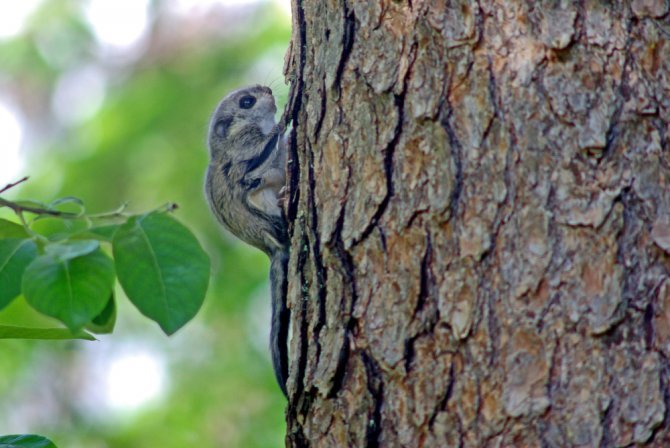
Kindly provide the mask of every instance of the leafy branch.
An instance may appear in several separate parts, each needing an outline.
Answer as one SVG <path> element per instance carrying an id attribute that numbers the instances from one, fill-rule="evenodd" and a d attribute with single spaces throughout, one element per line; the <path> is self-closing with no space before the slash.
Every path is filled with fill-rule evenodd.
<path id="1" fill-rule="evenodd" d="M 96 333 L 112 332 L 117 314 L 113 288 L 116 278 L 129 299 L 144 315 L 158 323 L 165 333 L 172 334 L 194 317 L 202 303 L 208 286 L 210 260 L 193 234 L 168 213 L 177 209 L 176 204 L 170 203 L 141 214 L 128 213 L 126 203 L 114 211 L 97 214 L 86 214 L 83 202 L 77 198 L 69 197 L 56 200 L 48 205 L 35 206 L 36 202 L 0 200 L 0 206 L 12 209 L 23 226 L 0 218 L 0 311 L 21 294 L 36 311 L 60 320 L 67 328 L 54 331 L 6 326 L 0 327 L 0 338 L 92 339 L 86 330 Z M 86 224 L 85 230 L 69 228 L 57 234 L 47 235 L 34 230 L 33 224 L 44 216 L 64 221 L 81 220 Z M 53 208 L 64 203 L 75 203 L 82 209 L 76 213 Z M 26 181 L 27 177 L 1 188 L 0 194 Z M 27 213 L 37 216 L 30 220 L 25 217 Z"/>
<path id="2" fill-rule="evenodd" d="M 58 216 L 64 218 L 78 218 L 77 214 L 50 209 L 34 207 L 7 200 L 0 197 L 0 207 L 7 207 L 13 210 L 17 215 L 22 216 L 24 212 L 40 215 Z M 0 194 L 1 194 L 28 180 L 30 177 L 25 177 L 15 182 L 8 184 L 0 190 Z"/>
<path id="3" fill-rule="evenodd" d="M 98 220 L 118 218 L 126 218 L 131 215 L 125 213 L 129 203 L 122 204 L 118 209 L 104 213 L 87 215 L 83 213 L 77 213 L 62 211 L 52 208 L 47 208 L 50 206 L 39 207 L 31 206 L 21 202 L 10 201 L 0 197 L 0 207 L 6 207 L 12 209 L 16 214 L 20 216 L 24 213 L 29 213 L 41 216 L 47 216 L 56 217 L 64 219 L 81 219 Z M 15 182 L 8 184 L 0 190 L 1 194 L 27 181 L 30 178 L 27 176 Z M 83 202 L 76 198 L 72 197 L 58 199 L 49 205 L 52 206 L 67 202 L 75 202 L 83 207 Z M 153 211 L 171 212 L 178 209 L 177 203 L 167 203 Z"/>

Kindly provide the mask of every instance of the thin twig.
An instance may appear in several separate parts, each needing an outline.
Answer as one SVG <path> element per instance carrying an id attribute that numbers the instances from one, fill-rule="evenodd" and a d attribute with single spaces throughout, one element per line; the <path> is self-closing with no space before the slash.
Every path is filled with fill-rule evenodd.
<path id="1" fill-rule="evenodd" d="M 4 188 L 0 189 L 0 194 L 28 180 L 30 178 L 27 176 L 13 183 L 11 183 L 7 184 Z"/>
<path id="2" fill-rule="evenodd" d="M 125 212 L 128 206 L 128 202 L 124 202 L 119 208 L 110 212 L 98 213 L 99 214 L 82 215 L 87 219 L 95 220 L 96 219 L 104 219 L 123 218 L 129 216 Z"/>
<path id="3" fill-rule="evenodd" d="M 81 214 L 25 205 L 12 201 L 10 201 L 0 197 L 0 208 L 5 207 L 12 209 L 19 217 L 26 228 L 30 228 L 28 224 L 25 220 L 23 213 L 25 212 L 38 215 L 44 215 L 68 219 L 83 219 L 89 221 L 99 219 L 111 219 L 129 216 L 125 212 L 128 205 L 127 203 L 122 204 L 118 209 L 111 212 L 89 215 L 85 215 Z M 28 180 L 27 176 L 15 182 L 8 184 L 0 190 L 0 194 Z M 167 203 L 156 210 L 162 210 L 166 212 L 172 212 L 178 208 L 177 203 Z"/>
<path id="4" fill-rule="evenodd" d="M 28 206 L 26 206 L 7 200 L 0 198 L 0 207 L 7 207 L 13 210 L 18 214 L 25 212 L 40 215 L 44 215 L 55 216 L 69 219 L 80 218 L 81 216 L 77 214 L 73 213 Z"/>

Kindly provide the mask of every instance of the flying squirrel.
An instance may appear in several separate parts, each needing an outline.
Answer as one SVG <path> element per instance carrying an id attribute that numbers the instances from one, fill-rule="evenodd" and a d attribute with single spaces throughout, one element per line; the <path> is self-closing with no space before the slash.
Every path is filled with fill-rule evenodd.
<path id="1" fill-rule="evenodd" d="M 286 168 L 287 151 L 283 123 L 275 123 L 276 104 L 270 87 L 256 85 L 232 91 L 221 100 L 210 121 L 208 136 L 210 159 L 206 177 L 205 193 L 212 211 L 222 225 L 240 239 L 266 253 L 271 261 L 270 272 L 272 307 L 270 346 L 275 376 L 283 393 L 287 396 L 288 359 L 287 340 L 290 317 L 286 304 L 288 251 L 289 244 L 286 217 L 279 201 L 286 182 Z"/>

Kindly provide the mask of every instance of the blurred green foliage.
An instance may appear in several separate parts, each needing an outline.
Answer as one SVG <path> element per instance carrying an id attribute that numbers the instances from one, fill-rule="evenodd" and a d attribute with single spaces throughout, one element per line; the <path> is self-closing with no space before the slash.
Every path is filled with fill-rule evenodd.
<path id="1" fill-rule="evenodd" d="M 161 12 L 170 1 L 151 1 L 152 25 L 144 52 L 131 62 L 109 63 L 96 49 L 95 38 L 81 11 L 82 1 L 45 0 L 22 35 L 0 42 L 0 92 L 22 107 L 31 150 L 21 175 L 30 175 L 30 182 L 10 196 L 47 201 L 69 195 L 82 198 L 91 213 L 108 211 L 129 200 L 131 211 L 147 210 L 171 201 L 180 205 L 175 216 L 194 232 L 212 259 L 213 279 L 202 311 L 184 328 L 169 338 L 121 299 L 116 333 L 97 342 L 73 341 L 0 341 L 0 433 L 37 433 L 49 437 L 61 448 L 95 448 L 270 447 L 283 445 L 285 401 L 273 377 L 264 339 L 257 330 L 269 325 L 269 298 L 265 296 L 268 265 L 265 255 L 226 236 L 210 215 L 203 194 L 203 177 L 207 162 L 206 133 L 210 113 L 227 90 L 251 83 L 273 83 L 282 110 L 286 89 L 280 76 L 283 55 L 290 36 L 290 20 L 273 3 L 265 3 L 238 13 L 220 26 L 232 28 L 224 33 L 193 23 L 208 18 L 189 19 L 190 32 L 177 33 L 183 26 L 176 18 L 164 19 Z M 134 347 L 147 347 L 164 358 L 167 372 L 165 395 L 143 407 L 126 411 L 110 408 L 104 401 L 104 394 L 87 394 L 84 385 L 90 382 L 104 390 L 104 374 L 94 369 L 101 359 Z M 77 123 L 59 123 L 50 103 L 59 80 L 71 67 L 90 63 L 102 68 L 107 77 L 105 100 L 95 115 Z M 36 313 L 20 298 L 0 312 L 0 325 L 54 326 L 54 321 Z M 0 217 L 10 217 L 0 209 Z"/>

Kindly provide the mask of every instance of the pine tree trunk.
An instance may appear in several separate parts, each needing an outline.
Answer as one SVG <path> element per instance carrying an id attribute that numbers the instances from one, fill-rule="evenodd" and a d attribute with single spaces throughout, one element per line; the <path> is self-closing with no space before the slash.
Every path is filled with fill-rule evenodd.
<path id="1" fill-rule="evenodd" d="M 609 446 L 670 446 L 670 39 L 670 8 L 665 0 L 597 1 L 482 1 L 293 0 L 294 32 L 285 70 L 293 85 L 288 112 L 293 120 L 289 212 L 292 237 L 289 288 L 292 330 L 287 444 L 294 447 Z"/>

